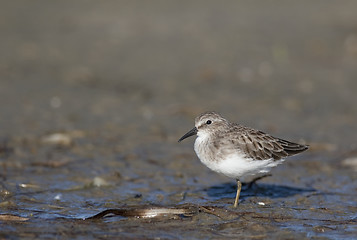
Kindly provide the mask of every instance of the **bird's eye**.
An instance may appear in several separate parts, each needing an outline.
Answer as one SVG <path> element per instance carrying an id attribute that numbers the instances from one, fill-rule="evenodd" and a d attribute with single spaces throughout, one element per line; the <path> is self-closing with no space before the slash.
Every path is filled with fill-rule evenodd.
<path id="1" fill-rule="evenodd" d="M 207 120 L 206 123 L 207 125 L 208 123 L 208 125 L 212 123 L 212 121 L 211 120 Z"/>

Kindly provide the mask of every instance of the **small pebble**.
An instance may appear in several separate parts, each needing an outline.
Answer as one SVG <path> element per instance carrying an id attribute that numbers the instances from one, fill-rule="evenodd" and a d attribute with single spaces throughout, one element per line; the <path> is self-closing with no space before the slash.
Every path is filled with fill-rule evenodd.
<path id="1" fill-rule="evenodd" d="M 59 145 L 68 146 L 72 143 L 72 138 L 68 134 L 62 133 L 56 133 L 48 135 L 44 137 L 43 137 L 42 141 L 45 143 L 51 144 L 55 144 Z"/>
<path id="2" fill-rule="evenodd" d="M 62 196 L 62 194 L 58 194 L 53 198 L 56 200 L 61 200 Z"/>
<path id="3" fill-rule="evenodd" d="M 98 187 L 104 186 L 108 186 L 109 184 L 107 181 L 100 177 L 95 177 L 93 180 L 93 186 Z"/>

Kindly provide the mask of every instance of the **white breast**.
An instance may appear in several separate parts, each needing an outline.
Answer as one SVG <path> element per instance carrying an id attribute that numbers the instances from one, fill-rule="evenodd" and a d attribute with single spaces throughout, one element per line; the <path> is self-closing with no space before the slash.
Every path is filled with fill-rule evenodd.
<path id="1" fill-rule="evenodd" d="M 255 160 L 250 158 L 246 158 L 241 152 L 235 151 L 229 154 L 225 155 L 220 159 L 217 159 L 217 154 L 212 153 L 209 148 L 208 144 L 209 144 L 207 136 L 203 135 L 197 137 L 194 146 L 195 151 L 198 157 L 202 163 L 212 170 L 228 177 L 238 179 L 246 176 L 253 175 L 260 173 L 264 173 L 268 172 L 271 168 L 276 166 L 284 161 L 283 159 L 277 161 L 272 159 L 262 160 Z"/>

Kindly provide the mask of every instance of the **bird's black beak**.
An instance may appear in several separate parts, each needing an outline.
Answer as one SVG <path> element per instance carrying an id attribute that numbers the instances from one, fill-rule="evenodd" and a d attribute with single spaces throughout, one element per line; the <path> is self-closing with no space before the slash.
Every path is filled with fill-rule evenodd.
<path id="1" fill-rule="evenodd" d="M 195 127 L 192 129 L 184 135 L 177 141 L 180 142 L 186 138 L 187 138 L 189 137 L 197 134 L 197 128 Z"/>

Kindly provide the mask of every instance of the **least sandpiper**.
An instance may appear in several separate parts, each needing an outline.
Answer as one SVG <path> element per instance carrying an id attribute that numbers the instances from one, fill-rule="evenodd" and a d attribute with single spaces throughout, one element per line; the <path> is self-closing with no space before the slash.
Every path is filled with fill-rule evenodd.
<path id="1" fill-rule="evenodd" d="M 266 173 L 272 168 L 283 162 L 286 157 L 302 152 L 308 149 L 307 145 L 298 144 L 289 141 L 274 137 L 261 131 L 234 123 L 231 123 L 216 112 L 205 112 L 195 118 L 195 127 L 179 139 L 179 142 L 193 135 L 197 135 L 194 146 L 195 152 L 202 163 L 212 170 L 228 177 L 236 179 L 237 183 L 237 190 L 234 207 L 237 207 L 240 193 L 242 185 L 240 179 L 247 176 L 262 173 Z"/>

